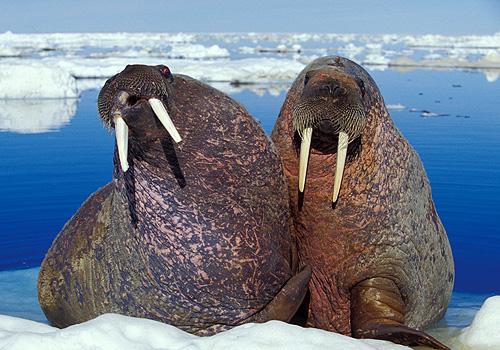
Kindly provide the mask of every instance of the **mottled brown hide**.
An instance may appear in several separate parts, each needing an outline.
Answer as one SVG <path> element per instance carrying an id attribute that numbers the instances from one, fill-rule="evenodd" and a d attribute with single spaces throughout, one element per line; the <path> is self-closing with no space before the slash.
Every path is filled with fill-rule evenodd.
<path id="1" fill-rule="evenodd" d="M 274 318 L 289 318 L 300 303 L 306 291 L 309 275 L 303 274 L 294 279 L 295 270 L 286 184 L 280 161 L 273 146 L 258 123 L 236 102 L 221 92 L 186 76 L 158 74 L 162 67 L 130 66 L 108 81 L 99 96 L 99 109 L 105 124 L 112 125 L 112 117 L 107 113 L 120 113 L 129 128 L 128 172 L 123 172 L 115 150 L 113 181 L 105 189 L 93 194 L 57 236 L 42 265 L 39 280 L 40 303 L 49 320 L 59 326 L 67 326 L 110 312 L 159 320 L 196 334 L 211 334 L 251 320 L 264 321 L 270 319 L 260 314 L 266 312 Z M 182 138 L 182 143 L 175 144 L 156 117 L 147 101 L 151 96 L 162 101 Z M 115 97 L 123 91 L 130 97 L 126 100 Z M 274 312 L 269 312 L 268 305 L 273 305 Z"/>
<path id="2" fill-rule="evenodd" d="M 454 270 L 452 255 L 446 233 L 434 207 L 428 180 L 419 157 L 392 122 L 376 84 L 364 69 L 347 59 L 336 57 L 324 57 L 314 61 L 301 72 L 288 93 L 273 131 L 272 136 L 283 162 L 288 185 L 294 227 L 293 234 L 298 243 L 299 264 L 312 266 L 308 325 L 350 335 L 354 331 L 350 320 L 358 320 L 359 314 L 374 312 L 373 318 L 380 316 L 366 303 L 353 306 L 352 291 L 364 281 L 374 278 L 380 278 L 394 285 L 390 292 L 401 296 L 390 318 L 408 327 L 420 329 L 441 318 L 446 310 L 453 286 Z M 332 120 L 339 125 L 360 132 L 349 145 L 344 173 L 338 201 L 332 206 L 332 192 L 336 164 L 337 134 L 324 122 L 313 123 L 313 134 L 304 194 L 298 192 L 299 145 L 300 139 L 294 126 L 294 118 L 304 117 L 307 124 L 308 113 L 297 116 L 296 105 L 311 100 L 311 82 L 318 84 L 318 75 L 323 80 L 334 79 L 345 92 L 340 99 L 328 97 L 328 88 L 312 109 L 326 113 L 325 103 L 329 103 Z M 349 103 L 364 107 L 364 113 L 357 118 L 345 121 L 344 111 L 349 111 Z M 310 71 L 315 73 L 307 80 L 307 75 Z"/>

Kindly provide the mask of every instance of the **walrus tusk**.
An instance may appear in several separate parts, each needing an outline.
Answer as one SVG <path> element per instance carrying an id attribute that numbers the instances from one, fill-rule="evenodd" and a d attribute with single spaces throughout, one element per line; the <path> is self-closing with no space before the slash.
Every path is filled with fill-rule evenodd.
<path id="1" fill-rule="evenodd" d="M 334 182 L 333 196 L 332 200 L 334 204 L 337 201 L 342 180 L 345 163 L 346 158 L 349 139 L 348 134 L 344 132 L 340 132 L 338 136 L 338 140 L 337 157 L 335 177 Z"/>
<path id="2" fill-rule="evenodd" d="M 308 161 L 312 136 L 312 128 L 308 127 L 303 130 L 302 134 L 302 138 L 300 150 L 299 171 L 299 191 L 304 192 L 305 183 L 308 164 Z"/>
<path id="3" fill-rule="evenodd" d="M 115 116 L 114 120 L 115 126 L 115 133 L 119 158 L 119 159 L 123 172 L 127 171 L 129 167 L 127 159 L 128 151 L 128 127 L 127 125 L 121 116 Z"/>
<path id="4" fill-rule="evenodd" d="M 148 101 L 156 115 L 167 131 L 175 142 L 178 143 L 182 140 L 169 115 L 166 109 L 161 101 L 155 98 L 148 99 Z"/>

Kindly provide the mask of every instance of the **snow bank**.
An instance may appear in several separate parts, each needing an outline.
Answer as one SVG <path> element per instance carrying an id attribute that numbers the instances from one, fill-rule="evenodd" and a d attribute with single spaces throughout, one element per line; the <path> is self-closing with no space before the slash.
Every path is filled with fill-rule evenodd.
<path id="1" fill-rule="evenodd" d="M 410 348 L 393 344 L 389 342 L 376 340 L 358 340 L 337 334 L 315 329 L 307 329 L 277 321 L 271 321 L 264 324 L 246 324 L 211 337 L 198 337 L 180 330 L 174 327 L 151 320 L 127 317 L 115 314 L 105 314 L 93 320 L 61 330 L 42 324 L 8 316 L 0 316 L 0 348 L 12 350 L 51 350 L 55 349 L 78 350 L 117 349 L 121 350 L 132 349 L 136 350 L 171 349 L 196 350 L 224 350 L 228 349 L 251 350 L 308 349 L 353 350 L 410 350 Z"/>
<path id="2" fill-rule="evenodd" d="M 75 80 L 68 71 L 56 66 L 50 66 L 40 62 L 32 61 L 28 64 L 18 63 L 0 63 L 0 99 L 54 98 L 74 98 L 78 96 Z"/>
<path id="3" fill-rule="evenodd" d="M 0 349 L 10 350 L 23 349 L 49 350 L 56 349 L 80 350 L 115 349 L 138 349 L 142 350 L 159 349 L 206 350 L 249 349 L 262 350 L 287 349 L 348 350 L 352 349 L 367 350 L 411 350 L 409 348 L 378 340 L 358 340 L 317 329 L 305 328 L 274 321 L 263 324 L 246 324 L 211 337 L 200 338 L 182 331 L 174 327 L 154 321 L 111 314 L 104 315 L 93 320 L 61 330 L 45 324 L 46 320 L 37 303 L 36 281 L 39 269 L 33 269 L 0 272 L 0 314 L 7 314 L 0 317 Z M 448 327 L 429 330 L 432 334 L 455 350 L 500 350 L 500 296 L 488 298 L 482 295 L 454 293 L 450 306 L 443 322 Z M 471 324 L 468 328 L 457 328 Z M 472 321 L 473 312 L 477 314 Z M 30 320 L 40 321 L 44 323 L 35 322 Z"/>
<path id="4" fill-rule="evenodd" d="M 77 99 L 31 99 L 27 100 L 0 100 L 0 132 L 3 131 L 25 134 L 41 133 L 59 130 L 64 126 L 68 124 L 75 114 L 77 107 Z"/>
<path id="5" fill-rule="evenodd" d="M 465 329 L 459 337 L 459 339 L 463 344 L 463 349 L 486 350 L 496 350 L 500 349 L 500 296 L 495 296 L 487 299 L 475 317 L 471 325 Z"/>

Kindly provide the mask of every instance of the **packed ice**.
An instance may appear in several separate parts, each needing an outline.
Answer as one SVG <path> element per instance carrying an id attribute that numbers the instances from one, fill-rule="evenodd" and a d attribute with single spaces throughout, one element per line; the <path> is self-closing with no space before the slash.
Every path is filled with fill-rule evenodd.
<path id="1" fill-rule="evenodd" d="M 28 64 L 20 61 L 4 63 L 0 59 L 0 99 L 18 99 L 41 98 L 73 98 L 78 97 L 75 78 L 65 69 L 57 66 L 53 66 L 40 62 L 33 61 Z"/>
<path id="2" fill-rule="evenodd" d="M 99 88 L 103 81 L 121 70 L 128 64 L 140 63 L 154 65 L 167 63 L 175 73 L 187 74 L 210 83 L 223 82 L 258 84 L 290 82 L 305 65 L 317 57 L 324 55 L 342 55 L 364 65 L 370 70 L 427 68 L 452 69 L 477 69 L 484 73 L 489 82 L 498 79 L 500 68 L 500 32 L 490 35 L 445 36 L 441 35 L 376 35 L 309 33 L 99 33 L 18 34 L 7 32 L 0 35 L 0 99 L 27 98 L 65 98 L 77 96 L 83 88 Z M 92 80 L 82 83 L 74 80 Z"/>

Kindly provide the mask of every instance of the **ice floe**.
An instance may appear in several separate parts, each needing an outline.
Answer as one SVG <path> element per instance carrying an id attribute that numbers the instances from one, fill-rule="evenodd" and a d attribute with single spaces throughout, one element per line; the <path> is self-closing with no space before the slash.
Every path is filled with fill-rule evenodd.
<path id="1" fill-rule="evenodd" d="M 13 62 L 6 64 L 0 61 L 0 99 L 33 98 L 73 98 L 78 96 L 75 79 L 68 71 L 63 68 L 49 65 L 39 62 L 33 61 L 28 64 L 23 64 L 23 62 Z"/>
<path id="2" fill-rule="evenodd" d="M 396 104 L 388 104 L 386 105 L 387 109 L 391 110 L 392 111 L 401 111 L 407 108 L 402 104 L 398 103 Z"/>
<path id="3" fill-rule="evenodd" d="M 62 60 L 55 58 L 47 58 L 39 60 L 32 59 L 22 61 L 26 65 L 21 65 L 14 62 L 0 64 L 0 69 L 8 70 L 11 65 L 16 68 L 5 74 L 7 79 L 0 80 L 0 98 L 41 98 L 74 97 L 78 96 L 78 89 L 100 88 L 105 80 L 124 69 L 126 65 L 139 63 L 148 65 L 167 64 L 172 72 L 184 74 L 208 82 L 230 82 L 234 84 L 263 83 L 276 83 L 291 82 L 305 65 L 295 60 L 272 58 L 264 58 L 260 59 L 252 58 L 237 60 L 223 60 L 166 59 L 160 60 L 149 57 L 140 59 L 128 57 L 103 58 L 98 61 L 90 58 L 73 57 Z M 40 72 L 38 79 L 32 75 L 36 72 Z M 0 70 L 0 79 L 4 75 Z M 75 78 L 79 79 L 77 84 Z M 85 79 L 89 81 L 79 81 Z"/>
<path id="4" fill-rule="evenodd" d="M 73 79 L 106 79 L 120 71 L 128 64 L 168 64 L 174 72 L 186 74 L 210 82 L 231 82 L 264 84 L 272 82 L 291 82 L 303 67 L 317 57 L 325 55 L 342 55 L 361 63 L 370 69 L 410 69 L 423 67 L 446 69 L 475 69 L 483 71 L 488 81 L 495 81 L 500 75 L 500 34 L 459 36 L 425 35 L 418 36 L 389 34 L 380 35 L 310 33 L 78 33 L 18 34 L 7 32 L 0 35 L 0 98 L 56 98 L 77 96 L 80 91 L 75 87 L 98 88 L 100 84 L 95 85 L 75 83 Z"/>
<path id="5" fill-rule="evenodd" d="M 208 47 L 198 44 L 185 44 L 183 45 L 173 45 L 171 51 L 166 55 L 170 58 L 177 58 L 200 59 L 228 57 L 230 56 L 229 51 L 216 45 L 208 46 Z"/>

